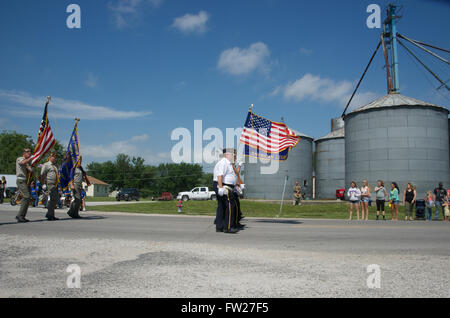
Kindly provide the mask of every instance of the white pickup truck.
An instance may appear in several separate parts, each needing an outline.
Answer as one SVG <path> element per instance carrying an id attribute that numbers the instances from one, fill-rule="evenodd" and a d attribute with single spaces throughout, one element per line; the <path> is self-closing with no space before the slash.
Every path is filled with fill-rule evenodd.
<path id="1" fill-rule="evenodd" d="M 208 187 L 197 187 L 187 192 L 182 192 L 178 193 L 177 198 L 177 200 L 181 200 L 185 201 L 192 200 L 216 200 L 216 195 L 214 191 L 209 191 Z"/>

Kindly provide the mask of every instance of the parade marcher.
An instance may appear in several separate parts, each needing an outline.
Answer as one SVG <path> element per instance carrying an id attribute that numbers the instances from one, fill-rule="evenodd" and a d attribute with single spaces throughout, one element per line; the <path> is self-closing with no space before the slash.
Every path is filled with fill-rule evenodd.
<path id="1" fill-rule="evenodd" d="M 75 218 L 81 218 L 79 212 L 81 204 L 82 196 L 82 192 L 83 188 L 82 187 L 83 181 L 87 181 L 86 182 L 89 187 L 90 183 L 84 170 L 81 165 L 82 163 L 82 158 L 80 155 L 79 163 L 75 169 L 73 179 L 70 183 L 70 186 L 74 200 L 70 205 L 70 207 L 67 213 L 70 217 Z"/>
<path id="2" fill-rule="evenodd" d="M 297 180 L 293 188 L 293 205 L 301 205 L 301 186 L 300 186 L 298 181 Z"/>
<path id="3" fill-rule="evenodd" d="M 57 186 L 59 182 L 58 170 L 55 165 L 57 158 L 56 153 L 51 153 L 48 160 L 43 166 L 41 172 L 42 182 L 46 183 L 48 193 L 50 198 L 47 204 L 47 212 L 46 217 L 49 221 L 60 220 L 55 217 L 55 209 L 57 204 L 58 198 L 58 188 Z"/>
<path id="4" fill-rule="evenodd" d="M 444 208 L 443 205 L 446 194 L 447 196 L 447 191 L 443 186 L 442 182 L 439 182 L 438 187 L 434 189 L 433 193 L 434 195 L 435 206 L 436 208 L 435 213 L 434 220 L 438 220 L 439 216 L 439 211 L 442 210 L 442 213 L 445 218 Z"/>
<path id="5" fill-rule="evenodd" d="M 236 220 L 237 215 L 236 210 L 236 204 L 234 199 L 233 201 L 233 190 L 236 186 L 237 178 L 233 168 L 235 154 L 236 150 L 229 148 L 223 149 L 224 157 L 216 164 L 215 171 L 217 167 L 217 185 L 218 189 L 217 191 L 219 200 L 221 200 L 223 205 L 223 219 L 220 215 L 216 220 L 216 230 L 219 230 L 221 225 L 224 233 L 237 233 Z"/>
<path id="6" fill-rule="evenodd" d="M 239 176 L 243 162 L 239 162 L 237 167 L 235 167 L 233 163 L 232 167 L 237 179 L 237 183 L 234 189 L 233 194 L 233 198 L 235 202 L 237 215 L 236 216 L 236 227 L 239 229 L 243 229 L 244 225 L 239 222 L 244 218 L 242 214 L 240 202 L 240 194 L 241 196 L 245 187 L 245 186 Z M 236 163 L 236 152 L 234 156 L 234 160 Z"/>
<path id="7" fill-rule="evenodd" d="M 224 224 L 224 218 L 223 214 L 224 212 L 223 201 L 220 197 L 218 193 L 218 175 L 219 171 L 218 170 L 221 166 L 223 164 L 220 164 L 222 159 L 217 162 L 214 168 L 213 175 L 213 184 L 212 188 L 216 195 L 217 204 L 216 213 L 216 217 L 214 221 L 214 223 L 216 226 L 216 231 L 218 232 L 222 232 L 223 230 Z"/>
<path id="8" fill-rule="evenodd" d="M 31 149 L 26 148 L 23 152 L 23 156 L 16 159 L 16 169 L 17 185 L 18 189 L 22 195 L 21 204 L 16 220 L 21 223 L 24 222 L 29 222 L 29 220 L 25 218 L 28 210 L 29 204 L 31 200 L 31 196 L 27 182 L 28 175 L 31 173 L 31 168 L 29 164 L 31 160 Z"/>

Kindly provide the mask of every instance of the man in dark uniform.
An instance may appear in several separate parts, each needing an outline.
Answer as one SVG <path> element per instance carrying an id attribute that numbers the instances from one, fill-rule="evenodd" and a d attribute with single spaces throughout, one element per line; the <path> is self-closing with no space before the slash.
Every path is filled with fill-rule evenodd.
<path id="1" fill-rule="evenodd" d="M 215 170 L 217 174 L 217 192 L 219 200 L 221 200 L 223 205 L 223 218 L 219 214 L 216 220 L 216 230 L 220 229 L 221 224 L 224 233 L 237 233 L 238 229 L 236 226 L 236 220 L 237 216 L 236 209 L 236 204 L 233 195 L 233 191 L 236 185 L 236 175 L 233 168 L 234 160 L 235 150 L 230 148 L 223 149 L 224 156 L 216 165 Z"/>

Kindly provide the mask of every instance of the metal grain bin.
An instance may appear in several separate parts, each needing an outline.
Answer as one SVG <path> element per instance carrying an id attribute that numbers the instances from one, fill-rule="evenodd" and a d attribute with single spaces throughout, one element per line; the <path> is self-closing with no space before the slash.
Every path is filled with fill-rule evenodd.
<path id="1" fill-rule="evenodd" d="M 398 94 L 389 94 L 350 113 L 345 116 L 345 174 L 346 188 L 354 179 L 360 186 L 363 179 L 367 179 L 373 189 L 378 179 L 384 180 L 387 188 L 393 180 L 398 183 L 402 194 L 408 182 L 412 182 L 416 185 L 419 198 L 424 198 L 427 190 L 433 190 L 439 181 L 443 182 L 445 187 L 450 187 L 449 166 L 449 154 L 448 109 Z"/>
<path id="2" fill-rule="evenodd" d="M 345 133 L 343 118 L 339 117 L 331 120 L 331 132 L 325 136 L 316 140 L 316 154 L 315 158 L 316 162 L 315 168 L 316 184 L 316 197 L 320 199 L 336 199 L 336 189 L 345 188 L 345 141 L 344 137 Z"/>
<path id="3" fill-rule="evenodd" d="M 261 174 L 261 166 L 266 164 L 258 159 L 258 163 L 246 163 L 244 167 L 244 178 L 246 186 L 245 195 L 246 198 L 260 199 L 281 200 L 286 175 L 288 177 L 284 199 L 292 199 L 293 195 L 293 187 L 296 181 L 300 181 L 299 182 L 308 199 L 312 197 L 312 154 L 313 138 L 297 132 L 296 133 L 302 137 L 296 146 L 289 153 L 288 159 L 283 162 L 279 162 L 279 168 L 277 173 L 273 174 Z M 306 183 L 306 187 L 302 186 Z"/>

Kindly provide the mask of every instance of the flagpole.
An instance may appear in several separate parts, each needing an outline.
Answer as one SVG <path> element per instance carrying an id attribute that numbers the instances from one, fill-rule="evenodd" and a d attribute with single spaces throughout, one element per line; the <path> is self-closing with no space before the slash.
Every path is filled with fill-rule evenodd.
<path id="1" fill-rule="evenodd" d="M 288 175 L 286 175 L 285 178 L 283 190 L 282 195 L 280 207 L 280 211 L 278 215 L 277 216 L 278 219 L 279 217 L 280 216 L 282 212 L 282 208 L 283 204 L 285 191 L 286 187 L 287 179 L 288 179 Z"/>

